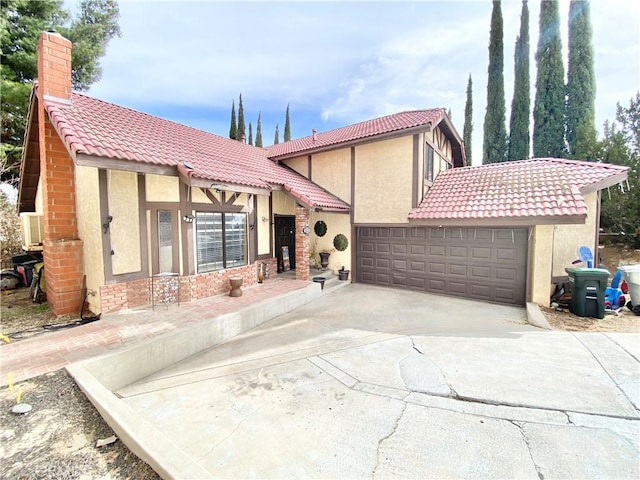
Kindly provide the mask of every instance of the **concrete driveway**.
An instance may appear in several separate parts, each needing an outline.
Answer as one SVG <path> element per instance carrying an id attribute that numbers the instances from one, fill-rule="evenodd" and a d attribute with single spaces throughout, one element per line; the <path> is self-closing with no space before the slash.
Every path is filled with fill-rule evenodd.
<path id="1" fill-rule="evenodd" d="M 640 478 L 640 340 L 639 335 L 549 332 L 527 325 L 524 309 L 355 284 L 333 291 L 310 304 L 114 392 L 146 428 L 136 425 L 141 435 L 163 436 L 191 461 L 164 476 L 180 478 L 533 478 Z"/>

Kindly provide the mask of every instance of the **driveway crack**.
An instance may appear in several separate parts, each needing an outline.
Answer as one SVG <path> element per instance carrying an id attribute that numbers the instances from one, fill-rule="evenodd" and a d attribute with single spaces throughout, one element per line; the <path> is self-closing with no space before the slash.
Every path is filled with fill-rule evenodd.
<path id="1" fill-rule="evenodd" d="M 505 419 L 510 423 L 516 427 L 519 431 L 526 446 L 533 465 L 535 469 L 540 480 L 544 480 L 545 478 L 543 473 L 540 467 L 536 462 L 534 458 L 531 450 L 531 446 L 523 428 L 523 424 L 516 421 Z"/>
<path id="2" fill-rule="evenodd" d="M 376 463 L 371 476 L 375 476 L 377 470 L 380 464 L 380 450 L 383 442 L 388 439 L 396 433 L 399 423 L 403 416 L 405 412 L 407 407 L 407 403 L 403 402 L 402 410 L 396 419 L 393 427 L 390 433 L 385 436 L 378 441 Z"/>
<path id="3" fill-rule="evenodd" d="M 416 345 L 413 337 L 411 336 L 409 336 L 410 339 L 412 343 L 412 348 L 418 353 L 422 355 L 424 355 L 424 351 L 423 353 Z"/>

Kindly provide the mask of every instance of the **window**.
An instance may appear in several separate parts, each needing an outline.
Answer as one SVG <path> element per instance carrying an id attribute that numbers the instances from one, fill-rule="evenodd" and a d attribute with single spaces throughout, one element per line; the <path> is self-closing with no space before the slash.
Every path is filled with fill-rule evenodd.
<path id="1" fill-rule="evenodd" d="M 158 210 L 158 226 L 159 272 L 173 272 L 173 244 L 172 240 L 173 236 L 173 228 L 171 211 L 163 210 Z"/>
<path id="2" fill-rule="evenodd" d="M 433 181 L 434 167 L 434 149 L 427 143 L 425 154 L 425 162 L 424 175 L 426 180 L 430 182 Z"/>
<path id="3" fill-rule="evenodd" d="M 196 212 L 196 231 L 197 271 L 200 273 L 246 265 L 247 261 L 247 236 L 246 232 L 247 216 L 243 213 Z"/>

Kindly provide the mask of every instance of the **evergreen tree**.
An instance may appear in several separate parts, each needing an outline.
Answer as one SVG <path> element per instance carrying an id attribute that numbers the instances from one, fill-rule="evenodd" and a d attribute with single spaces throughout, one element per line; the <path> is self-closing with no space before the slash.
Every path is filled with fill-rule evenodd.
<path id="1" fill-rule="evenodd" d="M 566 136 L 568 155 L 579 159 L 580 147 L 579 143 L 584 142 L 591 144 L 597 137 L 595 126 L 595 96 L 596 86 L 594 66 L 594 53 L 592 39 L 592 28 L 590 18 L 590 4 L 588 0 L 571 0 L 569 9 L 568 74 L 566 122 Z"/>
<path id="2" fill-rule="evenodd" d="M 469 76 L 466 93 L 465 118 L 463 132 L 463 138 L 466 154 L 467 164 L 472 165 L 472 132 L 473 128 L 472 117 L 473 113 L 472 96 L 472 79 L 471 74 Z"/>
<path id="3" fill-rule="evenodd" d="M 252 125 L 250 121 L 249 123 L 249 132 L 248 143 L 251 145 L 253 145 L 253 138 Z"/>
<path id="4" fill-rule="evenodd" d="M 229 138 L 236 140 L 237 136 L 237 129 L 236 118 L 235 107 L 235 103 L 233 100 L 232 102 L 231 118 L 230 125 Z"/>
<path id="5" fill-rule="evenodd" d="M 514 93 L 511 107 L 508 152 L 508 160 L 517 160 L 529 158 L 530 153 L 530 68 L 529 53 L 530 49 L 529 40 L 529 13 L 527 0 L 523 0 L 521 15 L 520 31 L 516 41 L 514 56 Z"/>
<path id="6" fill-rule="evenodd" d="M 0 155 L 6 166 L 0 174 L 2 181 L 14 181 L 19 173 L 25 124 L 31 86 L 37 75 L 36 46 L 41 33 L 53 28 L 73 43 L 72 54 L 72 83 L 75 90 L 85 90 L 100 79 L 102 71 L 99 62 L 112 38 L 121 35 L 118 24 L 119 10 L 116 0 L 82 0 L 73 18 L 61 0 L 0 0 L 0 124 Z"/>
<path id="7" fill-rule="evenodd" d="M 277 123 L 276 125 L 274 139 L 274 140 L 273 144 L 275 145 L 279 143 L 279 126 Z"/>
<path id="8" fill-rule="evenodd" d="M 484 122 L 483 157 L 482 164 L 506 161 L 507 139 L 504 86 L 503 63 L 503 23 L 500 0 L 493 0 L 489 49 L 489 58 L 487 92 L 487 104 Z"/>
<path id="9" fill-rule="evenodd" d="M 284 131 L 284 141 L 288 141 L 291 140 L 290 124 L 289 109 L 289 102 L 287 105 L 286 111 L 286 115 Z"/>
<path id="10" fill-rule="evenodd" d="M 563 157 L 565 153 L 564 134 L 565 91 L 564 80 L 564 71 L 559 21 L 559 9 L 557 0 L 542 0 L 540 9 L 539 26 L 539 37 L 536 55 L 537 71 L 536 90 L 533 114 L 534 119 L 533 132 L 533 157 Z"/>
<path id="11" fill-rule="evenodd" d="M 246 141 L 244 116 L 243 109 L 242 96 L 240 93 L 239 98 L 238 119 L 237 134 L 237 139 L 244 138 Z"/>
<path id="12" fill-rule="evenodd" d="M 260 111 L 257 120 L 256 134 L 255 145 L 257 147 L 263 147 L 262 131 L 261 126 L 261 114 Z"/>

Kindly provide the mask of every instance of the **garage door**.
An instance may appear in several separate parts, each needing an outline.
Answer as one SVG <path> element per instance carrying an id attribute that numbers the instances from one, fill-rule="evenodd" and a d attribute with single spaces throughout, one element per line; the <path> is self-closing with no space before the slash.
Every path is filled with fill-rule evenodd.
<path id="1" fill-rule="evenodd" d="M 527 229 L 448 228 L 414 227 L 359 227 L 357 231 L 357 273 L 356 278 L 358 282 L 416 290 L 500 303 L 521 305 L 525 304 L 527 244 L 528 238 Z"/>

